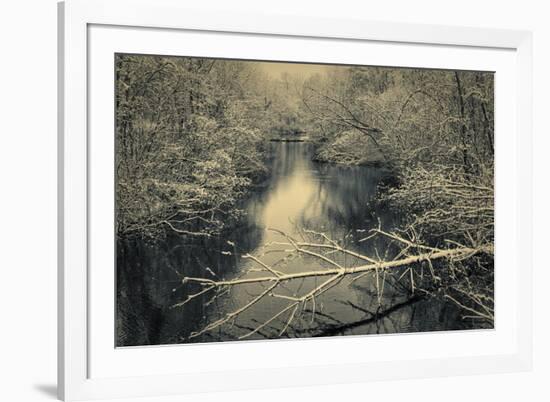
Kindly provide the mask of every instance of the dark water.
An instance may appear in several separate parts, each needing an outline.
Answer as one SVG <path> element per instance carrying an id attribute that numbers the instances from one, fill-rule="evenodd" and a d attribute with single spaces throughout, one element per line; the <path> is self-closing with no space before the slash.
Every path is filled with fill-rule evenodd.
<path id="1" fill-rule="evenodd" d="M 376 256 L 388 250 L 389 244 L 381 239 L 363 242 L 368 230 L 380 225 L 389 230 L 400 219 L 398 211 L 390 211 L 373 202 L 379 185 L 386 175 L 382 169 L 371 167 L 350 167 L 312 162 L 312 146 L 306 143 L 272 143 L 272 157 L 269 162 L 271 176 L 241 205 L 245 214 L 240 222 L 215 239 L 183 240 L 177 235 L 158 245 L 136 240 L 118 243 L 117 278 L 118 282 L 117 345 L 142 345 L 235 340 L 271 317 L 289 302 L 284 299 L 267 297 L 233 321 L 198 337 L 187 339 L 191 333 L 244 305 L 265 289 L 260 284 L 239 285 L 211 302 L 207 294 L 179 308 L 170 307 L 185 299 L 192 288 L 180 284 L 183 276 L 203 277 L 212 279 L 265 276 L 265 272 L 255 272 L 259 267 L 253 260 L 240 258 L 247 253 L 261 256 L 261 260 L 285 273 L 317 269 L 323 266 L 317 258 L 286 258 L 289 246 L 274 243 L 288 242 L 280 233 L 266 229 L 274 228 L 302 241 L 323 241 L 316 234 L 305 233 L 304 229 L 324 233 L 349 248 L 367 255 Z M 461 329 L 467 328 L 455 306 L 432 299 L 424 299 L 406 289 L 393 285 L 391 281 L 381 286 L 382 279 L 370 274 L 354 281 L 347 278 L 315 300 L 315 306 L 309 303 L 301 314 L 297 315 L 282 337 L 293 337 L 408 332 Z M 288 296 L 301 295 L 327 279 L 316 278 L 287 284 L 276 292 Z M 246 339 L 277 338 L 287 321 L 285 315 Z M 349 257 L 333 255 L 342 264 L 353 264 Z"/>

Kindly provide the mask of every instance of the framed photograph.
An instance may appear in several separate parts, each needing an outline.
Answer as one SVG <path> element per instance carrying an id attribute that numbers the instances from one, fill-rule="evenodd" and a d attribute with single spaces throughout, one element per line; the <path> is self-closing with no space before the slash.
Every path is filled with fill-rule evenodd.
<path id="1" fill-rule="evenodd" d="M 526 370 L 531 368 L 531 34 L 527 32 L 269 15 L 219 14 L 186 8 L 180 1 L 70 0 L 59 4 L 59 397 L 65 400 L 147 396 L 213 391 Z"/>

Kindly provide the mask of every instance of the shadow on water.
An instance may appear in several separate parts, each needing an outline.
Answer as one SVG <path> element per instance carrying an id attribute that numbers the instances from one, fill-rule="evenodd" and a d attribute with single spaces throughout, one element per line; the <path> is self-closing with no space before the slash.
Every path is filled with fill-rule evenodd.
<path id="1" fill-rule="evenodd" d="M 400 218 L 398 214 L 374 202 L 379 184 L 388 176 L 384 169 L 364 166 L 350 167 L 312 162 L 313 150 L 311 143 L 270 143 L 269 178 L 257 187 L 241 206 L 245 213 L 241 220 L 216 238 L 187 240 L 175 235 L 160 243 L 149 243 L 143 240 L 130 240 L 118 243 L 117 267 L 117 346 L 182 343 L 190 333 L 244 304 L 264 289 L 258 284 L 235 287 L 226 295 L 205 307 L 206 297 L 193 300 L 183 308 L 169 308 L 185 298 L 187 290 L 180 285 L 182 276 L 233 278 L 249 269 L 251 262 L 238 256 L 245 253 L 262 253 L 262 260 L 269 264 L 279 264 L 285 247 L 279 245 L 261 246 L 284 240 L 280 234 L 265 229 L 275 228 L 297 238 L 303 237 L 303 229 L 315 230 L 340 241 L 353 250 L 372 255 L 389 247 L 384 241 L 360 242 L 369 230 L 379 225 L 390 230 Z M 346 280 L 323 295 L 315 314 L 305 311 L 302 317 L 295 320 L 285 335 L 289 337 L 428 331 L 464 328 L 457 310 L 449 304 L 413 297 L 402 290 L 388 286 L 379 305 L 372 275 L 353 282 Z M 192 341 L 203 342 L 236 339 L 238 331 L 251 328 L 271 317 L 280 305 L 270 297 L 245 314 L 231 328 L 219 328 Z M 280 269 L 286 273 L 296 272 L 318 267 L 318 262 L 311 259 L 286 260 Z M 276 337 L 283 323 L 274 323 L 248 339 Z M 315 283 L 315 278 L 308 283 L 288 284 L 290 294 Z"/>

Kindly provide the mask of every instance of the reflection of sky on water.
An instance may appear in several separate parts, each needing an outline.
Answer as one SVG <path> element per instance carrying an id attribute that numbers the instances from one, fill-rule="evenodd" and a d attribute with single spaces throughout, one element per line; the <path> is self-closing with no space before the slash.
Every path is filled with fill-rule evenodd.
<path id="1" fill-rule="evenodd" d="M 262 207 L 263 211 L 257 218 L 257 223 L 265 227 L 276 228 L 283 231 L 292 233 L 294 224 L 292 223 L 299 220 L 307 209 L 309 200 L 315 192 L 315 185 L 312 179 L 312 172 L 304 159 L 298 159 L 294 164 L 289 172 L 282 172 L 276 173 L 276 177 L 277 181 L 270 193 L 269 197 Z"/>

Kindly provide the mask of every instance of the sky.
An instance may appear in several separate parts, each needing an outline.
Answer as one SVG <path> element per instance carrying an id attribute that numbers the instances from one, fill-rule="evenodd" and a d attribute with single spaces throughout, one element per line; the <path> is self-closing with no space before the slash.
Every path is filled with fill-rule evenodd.
<path id="1" fill-rule="evenodd" d="M 283 73 L 287 73 L 292 76 L 299 77 L 306 79 L 313 75 L 318 73 L 322 74 L 333 66 L 314 64 L 305 64 L 282 62 L 279 63 L 275 62 L 259 62 L 258 64 L 261 66 L 262 70 L 274 78 L 280 78 Z"/>

